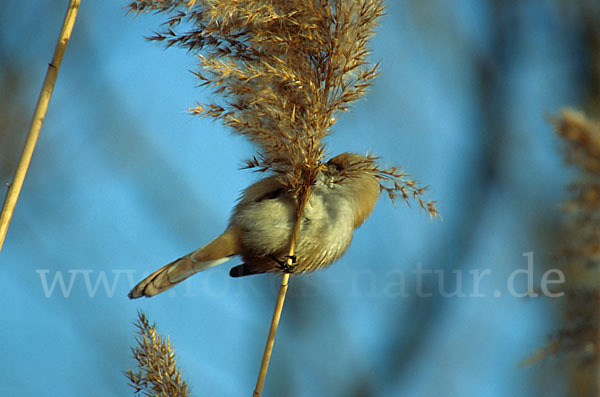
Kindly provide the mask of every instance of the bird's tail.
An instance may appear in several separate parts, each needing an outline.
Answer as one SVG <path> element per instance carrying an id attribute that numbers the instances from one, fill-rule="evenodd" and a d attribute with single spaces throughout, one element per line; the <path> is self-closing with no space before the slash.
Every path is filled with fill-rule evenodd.
<path id="1" fill-rule="evenodd" d="M 130 299 L 138 298 L 143 296 L 150 297 L 165 291 L 196 273 L 218 265 L 229 260 L 233 256 L 239 253 L 238 238 L 238 230 L 230 228 L 227 231 L 208 244 L 187 255 L 180 258 L 162 267 L 151 274 L 139 283 L 130 291 L 128 295 Z"/>
<path id="2" fill-rule="evenodd" d="M 218 265 L 230 259 L 230 257 L 227 257 L 211 261 L 195 262 L 191 259 L 193 253 L 187 255 L 172 262 L 155 271 L 139 283 L 130 291 L 128 295 L 130 299 L 138 298 L 143 296 L 150 297 L 158 294 L 167 290 L 196 273 Z"/>

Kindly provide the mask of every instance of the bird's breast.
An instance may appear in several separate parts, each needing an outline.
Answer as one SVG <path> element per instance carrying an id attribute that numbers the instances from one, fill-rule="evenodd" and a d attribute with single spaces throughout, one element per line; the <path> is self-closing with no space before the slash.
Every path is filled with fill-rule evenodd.
<path id="1" fill-rule="evenodd" d="M 352 239 L 354 222 L 351 202 L 327 187 L 322 187 L 315 190 L 308 202 L 304 212 L 295 252 L 297 259 L 297 272 L 313 271 L 328 265 L 342 256 Z M 262 200 L 238 207 L 232 217 L 231 223 L 240 226 L 244 231 L 242 235 L 242 257 L 247 262 L 264 262 L 264 266 L 276 267 L 276 263 L 268 256 L 284 257 L 288 253 L 289 241 L 295 221 L 295 201 L 285 195 L 274 198 Z"/>

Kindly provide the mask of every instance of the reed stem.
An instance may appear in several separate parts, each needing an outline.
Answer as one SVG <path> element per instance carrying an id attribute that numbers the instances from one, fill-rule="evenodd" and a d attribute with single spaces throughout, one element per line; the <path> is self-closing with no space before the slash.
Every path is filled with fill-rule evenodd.
<path id="1" fill-rule="evenodd" d="M 289 283 L 290 273 L 285 272 L 283 275 L 277 299 L 263 356 L 255 389 L 253 393 L 253 397 L 260 397 L 263 389 L 274 344 L 276 334 Z M 297 210 L 295 226 L 290 238 L 289 248 L 287 260 L 287 266 L 293 267 L 293 258 L 295 254 L 296 244 L 302 221 L 302 215 L 310 196 L 314 190 L 309 189 L 305 190 L 299 201 L 299 205 Z"/>
<path id="2" fill-rule="evenodd" d="M 52 60 L 48 67 L 41 91 L 38 100 L 31 122 L 24 147 L 12 181 L 7 192 L 0 216 L 0 251 L 1 251 L 11 219 L 34 151 L 48 106 L 56 81 L 62 59 L 73 28 L 77 13 L 81 0 L 70 0 L 61 31 L 57 42 Z"/>

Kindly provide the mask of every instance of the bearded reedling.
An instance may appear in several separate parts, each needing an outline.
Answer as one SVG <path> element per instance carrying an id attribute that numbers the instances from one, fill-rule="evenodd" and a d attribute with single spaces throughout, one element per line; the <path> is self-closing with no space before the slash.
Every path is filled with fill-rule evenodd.
<path id="1" fill-rule="evenodd" d="M 290 237 L 295 223 L 296 201 L 286 190 L 276 176 L 270 176 L 255 183 L 246 189 L 233 211 L 229 225 L 225 232 L 208 244 L 168 264 L 154 272 L 133 288 L 129 294 L 129 298 L 150 297 L 165 291 L 196 273 L 221 264 L 239 254 L 244 263 L 231 269 L 230 276 L 237 277 L 269 272 L 286 272 L 302 273 L 309 272 L 328 266 L 342 256 L 352 240 L 354 229 L 358 228 L 372 212 L 380 192 L 379 179 L 369 169 L 360 169 L 359 165 L 367 161 L 367 157 L 352 153 L 344 153 L 329 160 L 324 166 L 316 181 L 315 189 L 304 210 L 297 242 L 293 268 L 289 268 L 283 262 L 287 255 Z"/>

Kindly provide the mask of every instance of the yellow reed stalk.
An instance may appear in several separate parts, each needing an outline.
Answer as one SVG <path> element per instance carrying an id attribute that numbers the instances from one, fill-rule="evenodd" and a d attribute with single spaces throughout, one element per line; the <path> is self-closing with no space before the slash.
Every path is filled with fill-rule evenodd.
<path id="1" fill-rule="evenodd" d="M 49 64 L 43 84 L 29 129 L 24 147 L 12 181 L 7 192 L 0 216 L 0 251 L 3 245 L 10 222 L 26 175 L 40 131 L 56 81 L 61 62 L 68 42 L 71 34 L 81 0 L 70 0 L 69 4 L 51 63 Z"/>
<path id="2" fill-rule="evenodd" d="M 252 397 L 260 397 L 262 392 L 274 344 L 275 338 L 287 291 L 290 273 L 284 272 L 282 278 L 281 284 L 274 311 L 266 344 L 262 359 L 256 386 Z M 293 267 L 293 258 L 295 254 L 296 244 L 302 221 L 302 214 L 310 196 L 314 190 L 306 189 L 300 199 L 294 229 L 290 238 L 290 246 L 287 261 L 289 267 Z"/>

